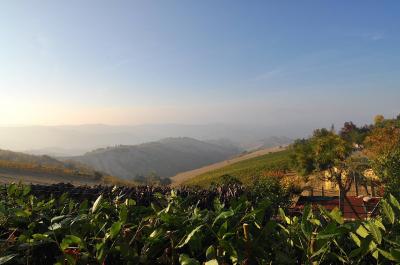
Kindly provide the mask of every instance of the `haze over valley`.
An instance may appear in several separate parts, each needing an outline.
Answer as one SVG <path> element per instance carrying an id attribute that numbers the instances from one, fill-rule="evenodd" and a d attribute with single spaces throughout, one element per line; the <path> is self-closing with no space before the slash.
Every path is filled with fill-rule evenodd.
<path id="1" fill-rule="evenodd" d="M 0 127 L 0 148 L 30 153 L 32 154 L 58 156 L 70 156 L 81 155 L 94 149 L 110 147 L 118 145 L 135 145 L 153 141 L 157 141 L 169 137 L 188 137 L 208 142 L 228 142 L 243 150 L 249 150 L 266 147 L 270 147 L 289 143 L 295 136 L 299 136 L 295 132 L 284 134 L 276 129 L 269 128 L 261 126 L 229 125 L 219 124 L 197 125 L 173 124 L 154 124 L 152 125 L 120 126 L 106 125 L 50 126 L 29 126 L 7 127 Z M 290 134 L 293 138 L 286 137 Z"/>
<path id="2" fill-rule="evenodd" d="M 90 166 L 100 171 L 107 172 L 112 175 L 128 179 L 144 179 L 152 175 L 156 175 L 164 178 L 171 177 L 180 172 L 190 170 L 227 159 L 240 153 L 242 150 L 233 145 L 227 144 L 213 144 L 204 142 L 190 138 L 167 138 L 156 142 L 151 142 L 134 146 L 121 145 L 116 147 L 95 150 L 82 156 L 72 157 L 70 159 Z"/>

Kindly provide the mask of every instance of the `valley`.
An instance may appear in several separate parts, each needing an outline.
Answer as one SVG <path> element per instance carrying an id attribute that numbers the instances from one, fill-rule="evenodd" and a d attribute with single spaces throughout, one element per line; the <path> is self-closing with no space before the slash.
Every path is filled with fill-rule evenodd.
<path id="1" fill-rule="evenodd" d="M 220 144 L 210 143 L 186 137 L 180 137 L 178 138 L 168 138 L 157 141 L 134 146 L 124 145 L 99 149 L 89 152 L 82 156 L 74 157 L 69 157 L 68 159 L 87 165 L 95 169 L 124 179 L 137 180 L 144 180 L 151 177 L 169 178 L 180 172 L 194 169 L 227 159 L 236 155 L 242 151 L 234 145 L 226 144 Z"/>

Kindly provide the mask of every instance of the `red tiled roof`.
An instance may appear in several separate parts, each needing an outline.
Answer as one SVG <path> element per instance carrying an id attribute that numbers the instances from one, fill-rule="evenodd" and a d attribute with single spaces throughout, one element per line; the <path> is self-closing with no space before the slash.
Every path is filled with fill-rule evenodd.
<path id="1" fill-rule="evenodd" d="M 364 201 L 363 197 L 347 196 L 348 202 L 346 199 L 344 202 L 343 217 L 348 220 L 362 218 L 360 219 L 365 219 L 370 216 L 374 214 L 376 207 L 380 200 L 380 198 L 375 197 L 368 200 Z M 323 206 L 327 210 L 331 211 L 335 208 L 339 208 L 339 197 L 335 196 L 335 197 L 309 196 L 301 196 L 292 210 L 292 213 L 301 213 L 305 205 L 310 204 L 315 208 L 319 205 Z"/>

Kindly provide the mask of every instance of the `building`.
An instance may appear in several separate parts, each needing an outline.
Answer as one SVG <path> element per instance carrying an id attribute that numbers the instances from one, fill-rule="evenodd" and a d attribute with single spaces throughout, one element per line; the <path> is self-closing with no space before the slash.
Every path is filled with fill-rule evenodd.
<path id="1" fill-rule="evenodd" d="M 377 214 L 380 197 L 358 196 L 346 196 L 348 200 L 345 200 L 343 214 L 344 220 L 355 220 L 360 219 L 364 220 Z M 335 208 L 339 208 L 339 196 L 300 196 L 291 209 L 290 212 L 293 215 L 301 215 L 305 206 L 308 205 L 312 205 L 313 209 L 318 209 L 319 205 L 330 211 Z"/>

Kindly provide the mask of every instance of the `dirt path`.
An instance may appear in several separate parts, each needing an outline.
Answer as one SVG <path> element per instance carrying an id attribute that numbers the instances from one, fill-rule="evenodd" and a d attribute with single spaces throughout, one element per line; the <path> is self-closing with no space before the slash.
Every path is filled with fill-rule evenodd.
<path id="1" fill-rule="evenodd" d="M 249 159 L 261 156 L 270 153 L 285 150 L 288 146 L 284 146 L 280 147 L 276 147 L 258 150 L 253 152 L 240 155 L 224 161 L 219 162 L 209 165 L 196 169 L 180 173 L 171 178 L 172 180 L 172 186 L 176 186 L 189 179 L 210 171 L 218 169 L 238 162 Z"/>

